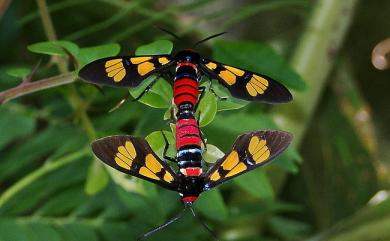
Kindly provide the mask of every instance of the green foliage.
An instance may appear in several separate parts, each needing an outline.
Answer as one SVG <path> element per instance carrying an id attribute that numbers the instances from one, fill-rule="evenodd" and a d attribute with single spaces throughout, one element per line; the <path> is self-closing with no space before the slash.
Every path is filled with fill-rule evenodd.
<path id="1" fill-rule="evenodd" d="M 173 44 L 171 41 L 165 40 L 157 40 L 149 44 L 146 44 L 137 48 L 135 52 L 135 55 L 155 55 L 166 54 L 170 54 L 173 48 Z"/>
<path id="2" fill-rule="evenodd" d="M 11 76 L 21 78 L 25 77 L 31 73 L 31 70 L 28 68 L 22 68 L 18 67 L 20 68 L 11 68 L 6 71 L 7 74 Z"/>
<path id="3" fill-rule="evenodd" d="M 1 47 L 0 91 L 14 87 L 30 74 L 40 59 L 42 64 L 32 76 L 32 82 L 56 76 L 83 66 L 96 59 L 117 55 L 171 54 L 174 46 L 178 50 L 212 33 L 227 29 L 230 34 L 218 38 L 236 40 L 212 40 L 197 47 L 197 51 L 204 57 L 271 76 L 294 91 L 294 98 L 324 87 L 315 85 L 317 79 L 332 79 L 323 97 L 309 94 L 302 104 L 322 102 L 313 112 L 292 103 L 272 106 L 235 99 L 214 79 L 211 87 L 222 100 L 212 93 L 209 80 L 204 76 L 202 84 L 206 89 L 196 112 L 207 144 L 207 151 L 203 155 L 208 168 L 230 150 L 235 139 L 244 132 L 263 129 L 284 129 L 292 112 L 293 121 L 305 123 L 289 130 L 295 133 L 297 128 L 309 130 L 302 143 L 296 142 L 282 155 L 266 167 L 255 170 L 202 194 L 194 205 L 195 212 L 217 233 L 221 240 L 338 240 L 386 240 L 390 237 L 388 216 L 389 200 L 376 204 L 365 205 L 380 187 L 388 189 L 388 180 L 378 184 L 378 169 L 382 179 L 387 180 L 387 168 L 379 162 L 383 157 L 376 150 L 377 146 L 367 109 L 371 107 L 384 131 L 377 131 L 387 137 L 386 88 L 376 88 L 377 73 L 366 74 L 367 64 L 361 56 L 369 56 L 373 43 L 380 39 L 389 24 L 381 23 L 382 30 L 366 27 L 365 38 L 355 42 L 362 33 L 355 29 L 339 61 L 349 63 L 349 68 L 334 60 L 339 56 L 335 42 L 342 40 L 341 36 L 328 36 L 347 24 L 342 22 L 335 30 L 313 31 L 321 45 L 310 43 L 304 46 L 311 59 L 321 58 L 319 62 L 337 66 L 334 74 L 329 68 L 309 70 L 311 78 L 303 80 L 287 60 L 297 55 L 295 49 L 305 26 L 318 27 L 307 20 L 313 7 L 321 9 L 321 20 L 328 22 L 335 19 L 347 21 L 351 8 L 341 8 L 342 16 L 332 9 L 332 16 L 320 6 L 342 6 L 350 1 L 307 2 L 299 0 L 244 4 L 239 1 L 227 6 L 224 1 L 205 0 L 183 3 L 159 5 L 152 1 L 46 1 L 59 41 L 48 41 L 35 2 L 12 2 L 0 17 Z M 83 82 L 52 88 L 19 98 L 0 106 L 0 241 L 33 241 L 38 240 L 71 241 L 75 240 L 96 241 L 133 240 L 150 229 L 165 222 L 184 208 L 178 194 L 141 180 L 120 173 L 93 157 L 89 143 L 99 137 L 118 134 L 126 134 L 144 137 L 161 159 L 165 143 L 161 129 L 169 142 L 168 156 L 175 157 L 175 130 L 172 99 L 172 79 L 159 78 L 147 94 L 137 101 L 127 101 L 118 109 L 108 113 L 129 92 L 133 100 L 154 80 L 150 78 L 131 90 L 104 87 L 102 93 L 92 86 Z M 149 240 L 210 240 L 209 236 L 189 212 L 182 219 L 154 236 Z M 365 3 L 363 8 L 370 21 L 358 14 L 354 25 L 361 27 L 379 16 L 380 10 L 390 6 L 383 0 L 375 9 L 374 3 Z M 152 25 L 166 26 L 184 39 L 174 43 Z M 368 52 L 360 51 L 362 42 L 367 42 Z M 300 118 L 314 114 L 311 123 Z M 323 47 L 324 40 L 330 40 L 331 46 Z"/>
<path id="4" fill-rule="evenodd" d="M 99 46 L 83 48 L 80 49 L 79 54 L 77 58 L 81 67 L 88 63 L 89 63 L 97 59 L 103 58 L 106 57 L 114 56 L 118 54 L 120 50 L 120 45 L 115 43 L 110 43 L 112 44 L 99 45 Z"/>
<path id="5" fill-rule="evenodd" d="M 46 42 L 41 42 L 33 44 L 28 46 L 28 50 L 29 50 L 34 53 L 50 55 L 59 56 L 64 56 L 68 55 L 66 51 L 69 51 L 72 55 L 77 56 L 79 52 L 79 47 L 75 44 L 71 42 L 67 41 L 50 41 Z"/>

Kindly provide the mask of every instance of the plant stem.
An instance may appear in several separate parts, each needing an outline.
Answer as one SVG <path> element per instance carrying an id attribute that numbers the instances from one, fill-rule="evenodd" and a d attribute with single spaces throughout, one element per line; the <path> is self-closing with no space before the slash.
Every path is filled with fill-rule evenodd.
<path id="1" fill-rule="evenodd" d="M 291 62 L 292 67 L 296 70 L 307 83 L 307 88 L 304 92 L 294 93 L 294 100 L 289 104 L 274 107 L 270 113 L 281 129 L 291 132 L 294 136 L 292 145 L 297 148 L 300 146 L 306 130 L 315 111 L 329 74 L 332 68 L 338 52 L 346 34 L 352 18 L 354 8 L 357 4 L 358 0 L 318 0 L 313 10 L 311 18 L 308 21 L 307 26 L 294 52 Z M 287 176 L 287 173 L 279 168 L 276 170 L 272 165 L 268 167 L 272 174 L 272 182 L 277 193 L 280 190 L 284 183 Z M 236 230 L 236 236 L 242 238 L 246 237 L 246 230 Z"/>
<path id="2" fill-rule="evenodd" d="M 83 102 L 83 101 L 77 92 L 77 90 L 73 84 L 68 87 L 68 93 L 67 97 L 70 104 L 76 112 L 76 114 L 79 118 L 83 127 L 87 134 L 89 139 L 92 140 L 96 138 L 96 133 L 90 120 L 86 112 L 86 107 Z M 42 21 L 45 33 L 46 33 L 48 40 L 53 41 L 57 40 L 55 29 L 52 22 L 48 9 L 47 5 L 46 0 L 37 0 L 38 7 L 39 11 Z M 67 65 L 65 60 L 60 58 L 55 59 L 60 72 L 63 73 L 67 72 Z"/>
<path id="3" fill-rule="evenodd" d="M 294 99 L 292 103 L 284 106 L 275 108 L 272 114 L 280 120 L 280 127 L 293 133 L 294 137 L 293 145 L 297 148 L 300 144 L 310 121 L 316 109 L 327 79 L 332 68 L 353 16 L 353 12 L 358 0 L 319 0 L 314 10 L 313 14 L 299 43 L 292 58 L 291 65 L 302 77 L 307 82 L 307 90 L 299 93 L 294 93 Z M 276 112 L 284 114 L 279 116 Z"/>
<path id="4" fill-rule="evenodd" d="M 13 88 L 0 92 L 0 104 L 2 104 L 8 102 L 8 101 L 21 96 L 38 91 L 49 88 L 55 87 L 61 85 L 68 84 L 73 82 L 77 79 L 74 73 L 64 73 L 66 74 L 59 75 L 45 79 L 40 80 L 32 82 L 26 82 L 19 85 Z"/>
<path id="5" fill-rule="evenodd" d="M 45 32 L 47 36 L 48 40 L 53 41 L 57 40 L 57 38 L 52 21 L 50 17 L 49 12 L 47 6 L 46 0 L 37 0 L 37 3 L 44 28 Z"/>
<path id="6" fill-rule="evenodd" d="M 36 180 L 48 173 L 61 167 L 65 165 L 73 162 L 86 155 L 90 153 L 89 147 L 85 147 L 85 148 L 61 158 L 53 161 L 47 162 L 40 168 L 26 176 L 14 184 L 3 193 L 0 198 L 0 208 L 10 199 L 23 189 L 29 185 Z"/>

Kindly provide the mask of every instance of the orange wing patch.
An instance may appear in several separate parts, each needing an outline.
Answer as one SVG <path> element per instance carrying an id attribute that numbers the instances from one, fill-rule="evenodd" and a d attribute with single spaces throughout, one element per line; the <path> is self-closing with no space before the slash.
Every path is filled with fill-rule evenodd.
<path id="1" fill-rule="evenodd" d="M 141 76 L 143 76 L 154 70 L 155 68 L 154 64 L 150 62 L 144 62 L 140 64 L 137 67 L 138 74 Z"/>
<path id="2" fill-rule="evenodd" d="M 266 144 L 266 140 L 261 139 L 257 136 L 253 136 L 250 141 L 248 148 L 249 152 L 252 156 L 252 157 L 256 164 L 259 164 L 264 161 L 268 159 L 270 155 L 270 151 Z"/>
<path id="3" fill-rule="evenodd" d="M 169 58 L 163 57 L 159 57 L 161 58 L 158 58 L 159 63 L 162 65 L 164 65 L 170 62 L 168 59 Z"/>
<path id="4" fill-rule="evenodd" d="M 123 60 L 121 59 L 114 59 L 106 61 L 105 66 L 105 70 L 108 77 L 113 78 L 113 79 L 115 82 L 119 82 L 125 77 L 126 73 L 126 71 L 123 64 Z"/>
<path id="5" fill-rule="evenodd" d="M 114 159 L 117 165 L 125 169 L 130 170 L 133 161 L 136 157 L 137 155 L 134 146 L 130 141 L 126 141 L 125 145 L 124 146 L 120 146 L 118 147 L 118 151 Z"/>
<path id="6" fill-rule="evenodd" d="M 224 82 L 228 84 L 228 85 L 232 85 L 236 83 L 236 75 L 231 72 L 227 70 L 223 70 L 217 75 L 224 80 Z"/>
<path id="7" fill-rule="evenodd" d="M 263 94 L 269 85 L 269 83 L 267 79 L 261 77 L 254 74 L 253 74 L 251 78 L 247 84 L 246 83 L 246 88 L 249 94 L 254 97 L 258 95 L 259 94 Z"/>
<path id="8" fill-rule="evenodd" d="M 217 68 L 217 64 L 212 62 L 210 62 L 206 64 L 206 68 L 207 67 L 212 70 L 216 69 Z"/>
<path id="9" fill-rule="evenodd" d="M 233 85 L 236 83 L 237 79 L 237 77 L 240 77 L 244 75 L 245 73 L 245 71 L 231 66 L 225 65 L 222 66 L 226 69 L 225 70 L 221 70 L 218 75 L 220 78 L 224 80 L 224 82 L 228 84 L 229 85 Z"/>
<path id="10" fill-rule="evenodd" d="M 161 180 L 159 173 L 164 172 L 164 168 L 163 167 L 157 159 L 153 155 L 149 153 L 145 158 L 145 166 L 141 167 L 138 173 L 146 177 L 156 180 Z M 174 178 L 173 177 L 169 172 L 165 172 L 164 177 L 163 175 L 163 180 L 169 183 L 171 183 L 172 182 Z"/>
<path id="11" fill-rule="evenodd" d="M 134 57 L 130 58 L 130 62 L 133 64 L 137 65 L 137 71 L 140 76 L 144 76 L 157 68 L 153 62 L 153 57 L 147 56 L 143 56 L 141 57 Z M 162 65 L 164 65 L 170 62 L 167 57 L 160 57 L 159 59 L 158 57 L 158 62 Z"/>
<path id="12" fill-rule="evenodd" d="M 142 57 L 134 57 L 130 58 L 130 62 L 133 64 L 139 64 L 147 61 L 152 59 L 152 57 L 146 56 Z"/>
<path id="13" fill-rule="evenodd" d="M 237 68 L 225 65 L 224 66 L 225 68 L 237 76 L 241 76 L 240 77 L 244 75 L 245 73 L 246 72 L 242 70 Z"/>
<path id="14" fill-rule="evenodd" d="M 247 170 L 247 166 L 241 161 L 240 160 L 237 151 L 233 150 L 226 158 L 221 165 L 221 167 L 214 171 L 215 172 L 210 175 L 210 180 L 212 181 L 216 181 L 222 178 L 223 177 L 228 177 L 236 175 L 246 170 Z"/>

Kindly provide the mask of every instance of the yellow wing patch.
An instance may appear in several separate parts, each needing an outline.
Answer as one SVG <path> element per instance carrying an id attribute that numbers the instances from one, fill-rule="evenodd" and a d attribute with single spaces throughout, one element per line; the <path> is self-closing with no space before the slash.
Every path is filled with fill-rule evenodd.
<path id="1" fill-rule="evenodd" d="M 125 169 L 130 170 L 133 161 L 136 157 L 136 152 L 134 146 L 130 141 L 126 141 L 125 146 L 120 146 L 118 147 L 118 151 L 114 159 L 116 163 L 116 164 Z"/>
<path id="2" fill-rule="evenodd" d="M 228 177 L 236 175 L 246 170 L 247 168 L 247 166 L 243 163 L 241 162 L 233 168 L 230 172 L 226 174 L 226 177 Z"/>
<path id="3" fill-rule="evenodd" d="M 222 78 L 228 85 L 232 85 L 236 83 L 236 75 L 231 72 L 227 70 L 222 70 L 221 72 L 220 70 L 219 77 Z"/>
<path id="4" fill-rule="evenodd" d="M 173 180 L 174 179 L 172 175 L 168 172 L 166 172 L 163 178 L 164 180 L 165 181 L 169 183 L 171 183 Z"/>
<path id="5" fill-rule="evenodd" d="M 254 74 L 253 74 L 251 78 L 247 84 L 246 83 L 246 88 L 249 94 L 254 97 L 255 96 L 256 96 L 259 94 L 263 94 L 269 85 L 269 83 L 267 79 L 261 77 Z"/>
<path id="6" fill-rule="evenodd" d="M 266 144 L 266 141 L 256 136 L 253 136 L 250 141 L 248 148 L 249 152 L 252 156 L 252 157 L 256 164 L 258 164 L 268 159 L 270 155 L 270 151 Z"/>
<path id="7" fill-rule="evenodd" d="M 215 170 L 213 174 L 209 177 L 211 181 L 216 181 L 220 179 L 221 179 L 221 173 L 225 173 L 227 174 L 223 177 L 228 177 L 236 175 L 246 170 L 248 168 L 247 167 L 244 163 L 240 161 L 237 151 L 233 150 L 226 158 L 221 165 L 219 169 Z"/>
<path id="8" fill-rule="evenodd" d="M 144 62 L 140 64 L 137 67 L 138 74 L 141 76 L 143 76 L 152 71 L 155 69 L 154 64 L 150 62 Z"/>
<path id="9" fill-rule="evenodd" d="M 237 76 L 243 76 L 245 73 L 246 72 L 240 69 L 237 69 L 237 68 L 225 65 L 223 66 L 228 70 L 232 72 Z"/>
<path id="10" fill-rule="evenodd" d="M 152 154 L 148 154 L 145 159 L 145 163 L 146 167 L 154 173 L 160 172 L 163 168 L 161 164 L 158 161 Z"/>
<path id="11" fill-rule="evenodd" d="M 169 62 L 168 58 L 164 57 L 160 57 L 159 59 L 158 57 L 158 62 L 163 65 L 168 64 L 166 63 L 170 63 Z"/>
<path id="12" fill-rule="evenodd" d="M 108 77 L 113 78 L 113 79 L 115 82 L 119 82 L 125 77 L 126 73 L 126 71 L 123 64 L 123 60 L 121 59 L 114 59 L 106 61 L 105 66 L 105 70 Z"/>
<path id="13" fill-rule="evenodd" d="M 164 177 L 160 172 L 164 169 L 160 162 L 155 158 L 155 156 L 149 153 L 145 158 L 145 166 L 141 167 L 138 173 L 146 177 L 156 180 L 161 180 L 160 176 L 166 182 L 171 183 L 174 179 L 172 175 L 169 172 L 165 171 Z"/>
<path id="14" fill-rule="evenodd" d="M 206 65 L 209 69 L 213 70 L 217 68 L 217 64 L 212 62 L 207 63 Z"/>
<path id="15" fill-rule="evenodd" d="M 237 165 L 239 161 L 238 154 L 236 151 L 232 151 L 228 156 L 225 161 L 221 165 L 224 170 L 230 170 Z"/>
<path id="16" fill-rule="evenodd" d="M 145 56 L 143 57 L 136 57 L 130 58 L 130 62 L 133 64 L 139 64 L 147 61 L 152 59 L 152 57 Z"/>
<path id="17" fill-rule="evenodd" d="M 232 85 L 236 83 L 237 79 L 237 77 L 242 77 L 245 73 L 245 71 L 231 66 L 225 65 L 222 66 L 226 69 L 225 70 L 221 70 L 218 75 L 219 75 L 219 77 L 223 79 L 225 83 L 229 84 L 227 85 Z"/>
<path id="18" fill-rule="evenodd" d="M 217 170 L 210 176 L 210 180 L 215 181 L 219 180 L 221 177 L 219 174 L 218 170 Z"/>
<path id="19" fill-rule="evenodd" d="M 143 176 L 156 180 L 160 180 L 160 179 L 157 175 L 147 168 L 145 167 L 141 167 L 139 171 L 139 175 L 140 174 Z"/>

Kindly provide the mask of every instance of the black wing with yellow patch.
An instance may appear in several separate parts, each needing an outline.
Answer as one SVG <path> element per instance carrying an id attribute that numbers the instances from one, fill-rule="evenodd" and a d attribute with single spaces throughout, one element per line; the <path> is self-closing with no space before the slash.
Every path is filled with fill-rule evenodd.
<path id="1" fill-rule="evenodd" d="M 122 172 L 157 184 L 165 188 L 176 191 L 179 183 L 179 178 L 166 163 L 163 162 L 152 150 L 148 143 L 144 139 L 126 135 L 122 136 L 111 136 L 96 140 L 92 144 L 92 150 L 97 157 L 110 166 Z"/>
<path id="2" fill-rule="evenodd" d="M 164 72 L 168 68 L 175 62 L 171 60 L 171 55 L 157 55 L 155 56 L 121 56 L 104 58 L 92 62 L 83 67 L 79 72 L 79 76 L 86 81 L 95 84 L 99 84 L 117 87 L 136 87 L 145 79 L 151 75 Z"/>
<path id="3" fill-rule="evenodd" d="M 275 80 L 267 76 L 224 64 L 213 61 L 212 60 L 202 59 L 200 65 L 203 72 L 213 79 L 217 79 L 221 84 L 225 86 L 234 97 L 250 101 L 261 101 L 269 103 L 282 103 L 292 101 L 292 96 L 287 88 Z"/>
<path id="4" fill-rule="evenodd" d="M 286 149 L 291 142 L 293 136 L 287 132 L 267 130 L 268 131 L 260 131 L 247 133 L 238 137 L 232 147 L 231 151 L 219 160 L 218 160 L 214 166 L 209 169 L 205 175 L 205 190 L 212 188 L 232 178 L 254 169 L 267 163 L 273 159 Z"/>

